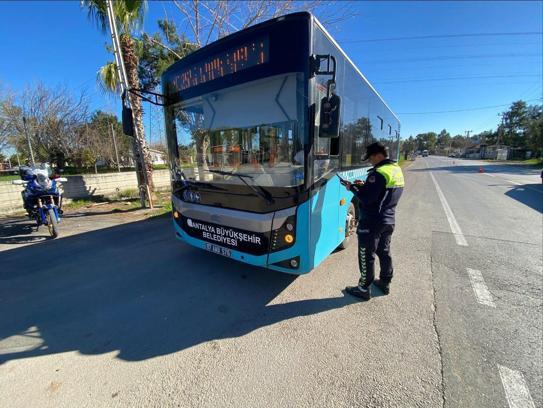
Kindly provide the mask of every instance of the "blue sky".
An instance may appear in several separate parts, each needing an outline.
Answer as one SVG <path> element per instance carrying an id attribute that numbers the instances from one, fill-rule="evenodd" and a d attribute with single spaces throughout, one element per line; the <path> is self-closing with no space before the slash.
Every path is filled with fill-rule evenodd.
<path id="1" fill-rule="evenodd" d="M 480 35 L 490 33 L 522 33 L 543 31 L 543 2 L 427 2 L 357 2 L 352 6 L 357 15 L 328 29 L 402 121 L 402 137 L 428 131 L 439 131 L 444 128 L 455 134 L 470 130 L 477 132 L 495 127 L 499 119 L 498 114 L 508 106 L 473 110 L 468 109 L 507 104 L 519 99 L 532 100 L 542 97 L 542 35 Z M 112 58 L 104 49 L 109 35 L 100 33 L 88 20 L 78 1 L 50 2 L 21 2 L 0 2 L 0 84 L 17 92 L 29 84 L 41 81 L 49 85 L 64 85 L 76 91 L 85 89 L 90 96 L 92 108 L 118 112 L 119 103 L 117 99 L 103 95 L 96 85 L 96 73 L 99 67 Z M 144 29 L 155 32 L 157 18 L 163 18 L 166 10 L 169 17 L 180 21 L 180 15 L 170 4 L 150 1 Z M 150 119 L 162 120 L 157 110 Z M 429 113 L 455 110 L 466 110 L 461 112 Z"/>

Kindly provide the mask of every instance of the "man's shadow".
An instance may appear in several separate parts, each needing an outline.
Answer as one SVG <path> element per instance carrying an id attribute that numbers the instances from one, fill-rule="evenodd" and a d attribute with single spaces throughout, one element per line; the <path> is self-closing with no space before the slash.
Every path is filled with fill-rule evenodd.
<path id="1" fill-rule="evenodd" d="M 241 336 L 257 329 L 295 317 L 311 315 L 343 307 L 358 300 L 340 295 L 334 298 L 301 300 L 285 303 L 273 303 L 274 299 L 294 281 L 296 277 L 243 264 L 189 247 L 176 241 L 169 219 L 161 218 L 127 224 L 1 252 L 2 264 L 0 271 L 0 363 L 15 359 L 77 350 L 83 354 L 97 354 L 118 351 L 118 358 L 131 361 L 138 361 L 179 351 L 208 341 Z"/>

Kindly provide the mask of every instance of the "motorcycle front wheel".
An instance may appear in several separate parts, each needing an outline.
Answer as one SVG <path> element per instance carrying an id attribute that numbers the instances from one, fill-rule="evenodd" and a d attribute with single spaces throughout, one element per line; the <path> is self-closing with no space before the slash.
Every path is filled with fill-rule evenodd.
<path id="1" fill-rule="evenodd" d="M 54 210 L 55 209 L 49 208 L 46 215 L 47 221 L 47 225 L 50 235 L 54 238 L 58 237 L 59 233 L 57 219 Z"/>

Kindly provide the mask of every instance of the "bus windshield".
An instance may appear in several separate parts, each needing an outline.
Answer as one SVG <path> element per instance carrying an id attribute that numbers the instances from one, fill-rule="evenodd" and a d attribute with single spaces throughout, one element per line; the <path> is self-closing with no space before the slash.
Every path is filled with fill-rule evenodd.
<path id="1" fill-rule="evenodd" d="M 288 74 L 268 78 L 206 94 L 182 102 L 174 106 L 173 117 L 176 125 L 171 127 L 169 138 L 173 138 L 178 150 L 178 156 L 172 158 L 185 179 L 203 182 L 229 184 L 243 184 L 248 182 L 259 186 L 280 187 L 298 186 L 304 182 L 304 162 L 303 139 L 300 119 L 300 99 L 297 90 L 301 83 L 300 74 Z"/>

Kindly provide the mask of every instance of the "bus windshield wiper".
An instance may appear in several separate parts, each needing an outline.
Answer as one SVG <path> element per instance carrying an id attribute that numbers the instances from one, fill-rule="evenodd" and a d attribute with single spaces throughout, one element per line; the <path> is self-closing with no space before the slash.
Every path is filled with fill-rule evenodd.
<path id="1" fill-rule="evenodd" d="M 236 176 L 247 186 L 259 196 L 265 200 L 269 204 L 275 203 L 271 194 L 265 189 L 261 186 L 257 184 L 258 189 L 253 185 L 248 183 L 244 178 L 254 179 L 254 177 L 248 174 L 240 173 L 228 172 L 230 171 L 214 170 L 208 169 L 209 172 L 219 174 L 221 175 Z"/>

